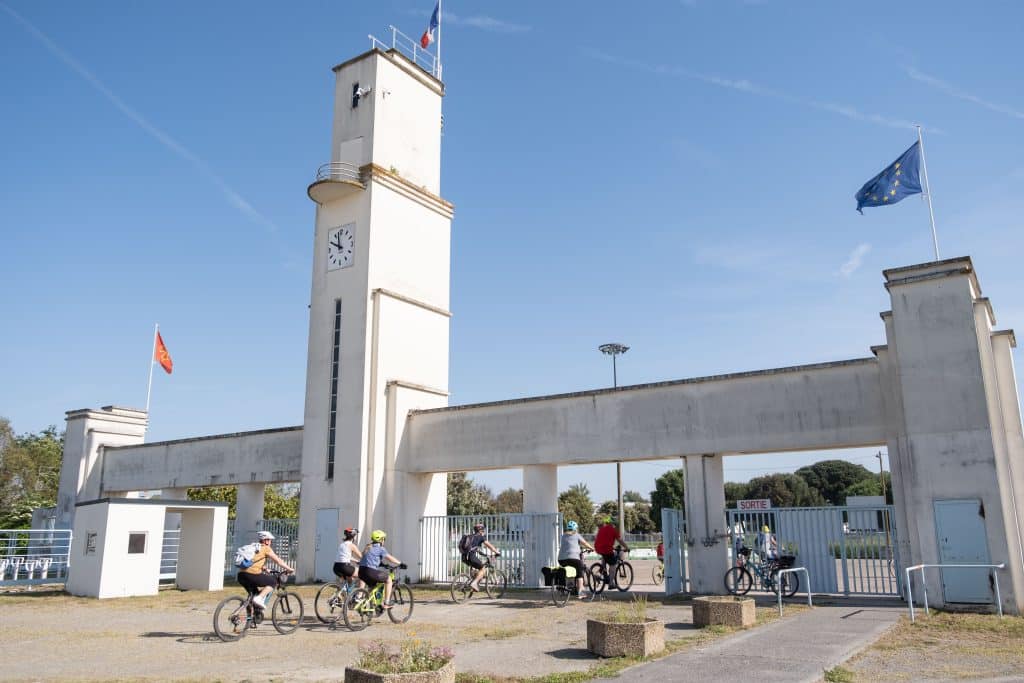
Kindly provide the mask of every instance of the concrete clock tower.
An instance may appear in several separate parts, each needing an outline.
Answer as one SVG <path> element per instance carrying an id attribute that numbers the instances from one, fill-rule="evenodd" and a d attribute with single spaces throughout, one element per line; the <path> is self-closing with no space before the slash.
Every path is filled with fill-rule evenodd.
<path id="1" fill-rule="evenodd" d="M 388 548 L 416 573 L 420 515 L 445 515 L 446 474 L 406 474 L 402 465 L 404 420 L 409 410 L 447 406 L 448 397 L 450 229 L 453 207 L 440 196 L 441 103 L 444 84 L 396 51 L 374 49 L 333 68 L 336 75 L 331 162 L 321 167 L 307 194 L 317 205 L 314 238 L 306 394 L 302 445 L 299 579 L 333 579 L 332 567 L 341 529 L 355 524 L 365 542 L 374 527 L 388 531 Z"/>

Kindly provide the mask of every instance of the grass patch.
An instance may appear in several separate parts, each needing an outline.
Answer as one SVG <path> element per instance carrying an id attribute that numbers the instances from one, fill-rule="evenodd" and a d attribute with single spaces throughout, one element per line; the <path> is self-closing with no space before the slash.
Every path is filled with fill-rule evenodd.
<path id="1" fill-rule="evenodd" d="M 831 669 L 824 670 L 823 675 L 824 681 L 827 683 L 851 683 L 855 680 L 853 672 L 841 666 L 838 666 Z"/>
<path id="2" fill-rule="evenodd" d="M 646 596 L 640 595 L 634 595 L 632 601 L 620 603 L 598 615 L 597 620 L 610 623 L 635 624 L 643 624 L 647 619 L 647 600 Z"/>

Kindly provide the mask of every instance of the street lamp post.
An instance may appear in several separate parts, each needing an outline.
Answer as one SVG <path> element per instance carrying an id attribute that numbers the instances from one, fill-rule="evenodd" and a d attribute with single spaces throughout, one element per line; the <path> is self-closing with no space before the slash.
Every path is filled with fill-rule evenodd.
<path id="1" fill-rule="evenodd" d="M 617 372 L 616 357 L 621 354 L 629 350 L 629 347 L 620 343 L 607 343 L 599 346 L 599 351 L 612 357 L 613 363 L 613 388 L 617 388 Z M 621 461 L 616 462 L 617 482 L 617 496 L 618 524 L 619 532 L 624 535 L 625 534 L 624 519 L 624 508 L 622 494 L 622 474 Z"/>

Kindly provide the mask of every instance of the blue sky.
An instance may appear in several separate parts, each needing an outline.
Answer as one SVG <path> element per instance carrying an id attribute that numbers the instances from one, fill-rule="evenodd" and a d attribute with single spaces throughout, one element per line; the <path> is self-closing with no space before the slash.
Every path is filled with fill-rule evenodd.
<path id="1" fill-rule="evenodd" d="M 1024 215 L 1024 93 L 1019 86 L 1024 60 L 1019 45 L 1024 6 L 1014 2 L 838 3 L 754 0 L 609 3 L 447 0 L 443 29 L 445 81 L 442 195 L 453 203 L 451 399 L 452 405 L 610 386 L 612 365 L 596 346 L 614 340 L 632 347 L 619 361 L 620 385 L 868 356 L 885 337 L 878 313 L 889 308 L 880 270 L 933 259 L 927 209 L 917 196 L 858 216 L 852 194 L 914 141 L 913 122 L 923 124 L 941 255 L 971 255 L 1001 328 L 1023 327 L 1020 216 Z M 2 322 L 0 337 L 0 411 L 20 433 L 62 423 L 65 410 L 112 404 L 143 407 L 153 324 L 158 321 L 176 365 L 173 376 L 154 375 L 151 440 L 296 425 L 302 422 L 314 208 L 304 190 L 329 153 L 333 66 L 369 48 L 368 33 L 385 38 L 389 23 L 416 37 L 427 26 L 432 0 L 362 2 L 55 2 L 0 0 L 0 206 Z M 726 477 L 740 481 L 770 470 L 788 471 L 831 453 L 728 458 Z M 599 500 L 614 495 L 613 467 L 562 468 L 559 487 L 586 480 Z M 625 465 L 625 487 L 646 493 L 672 462 Z M 496 490 L 519 483 L 518 473 L 477 476 Z M 842 454 L 872 469 L 877 465 L 870 448 Z"/>

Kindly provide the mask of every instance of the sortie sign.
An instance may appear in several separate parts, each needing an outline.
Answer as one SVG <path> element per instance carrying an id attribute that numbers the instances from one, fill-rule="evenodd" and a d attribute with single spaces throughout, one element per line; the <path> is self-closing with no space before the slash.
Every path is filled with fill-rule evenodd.
<path id="1" fill-rule="evenodd" d="M 771 499 L 749 499 L 747 500 L 741 500 L 737 501 L 737 509 L 741 511 L 749 511 L 766 510 L 771 509 Z"/>

